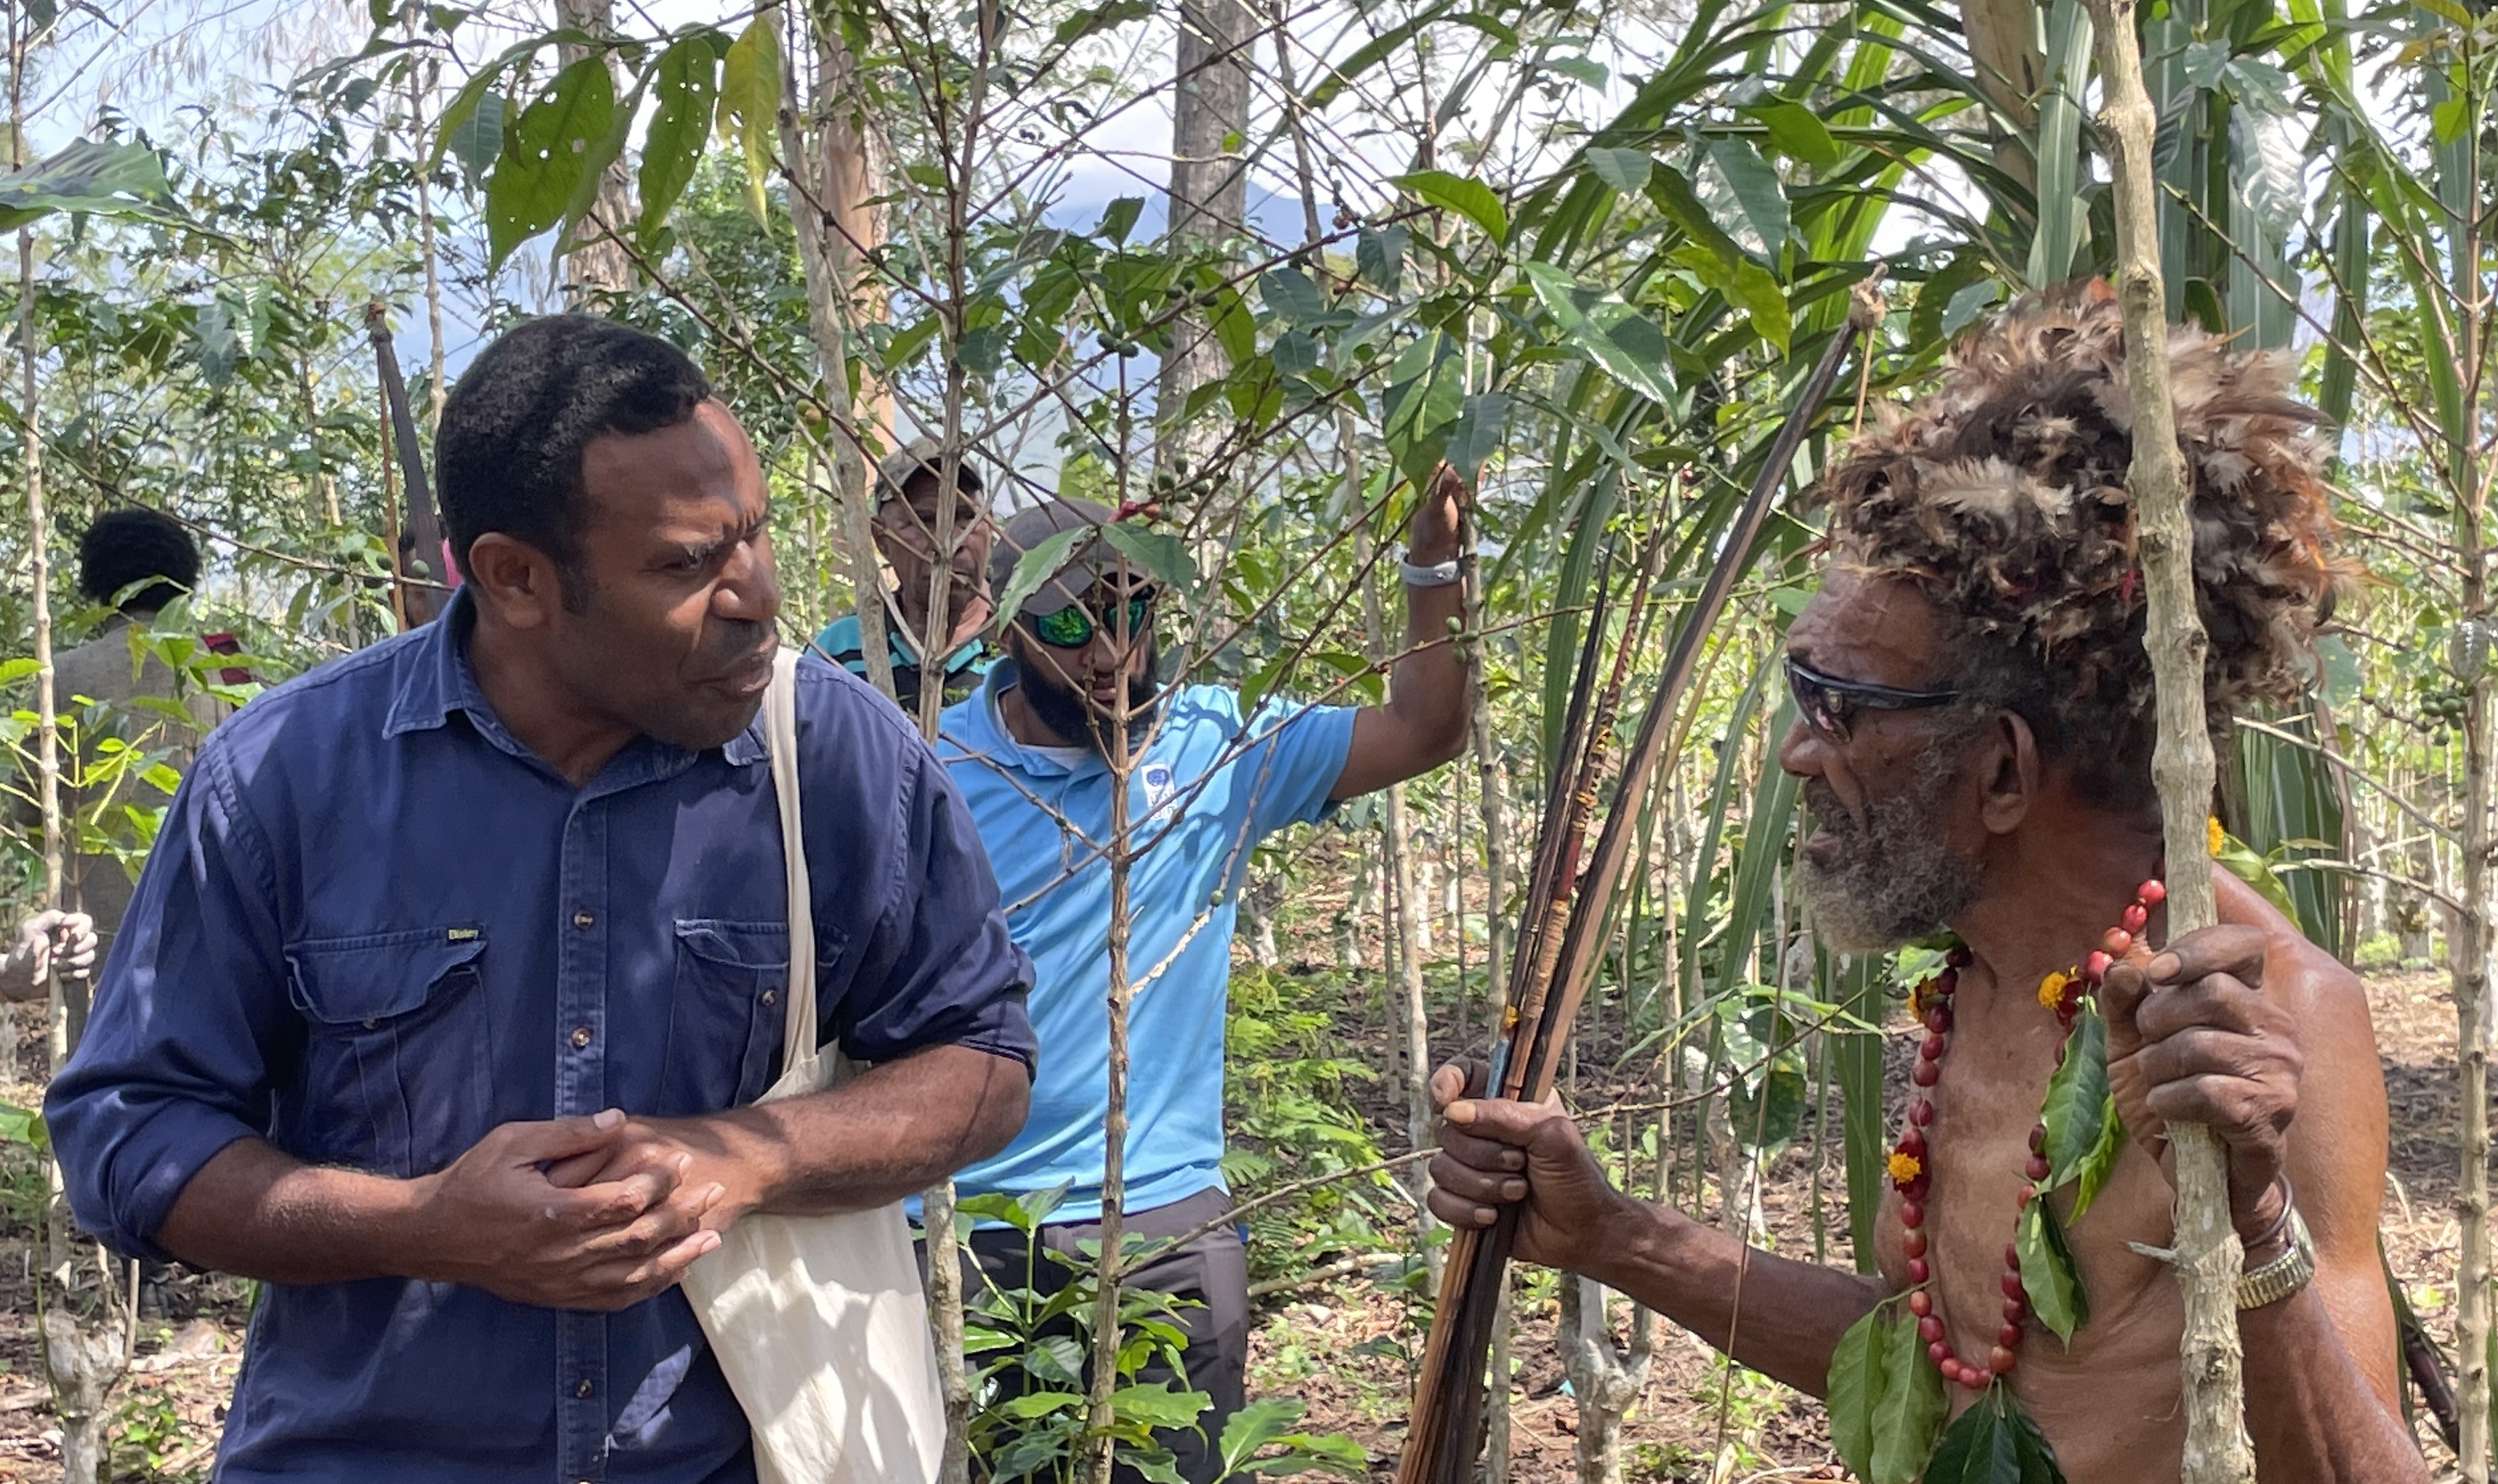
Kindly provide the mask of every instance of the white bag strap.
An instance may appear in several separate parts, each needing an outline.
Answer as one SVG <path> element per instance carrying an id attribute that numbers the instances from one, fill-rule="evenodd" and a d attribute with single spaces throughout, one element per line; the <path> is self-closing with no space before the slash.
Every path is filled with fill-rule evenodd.
<path id="1" fill-rule="evenodd" d="M 785 1072 L 817 1052 L 817 1009 L 816 956 L 811 893 L 800 810 L 794 686 L 799 651 L 785 647 L 778 651 L 763 706 L 771 775 L 775 791 L 785 863 L 786 913 L 790 950 L 783 1065 Z"/>

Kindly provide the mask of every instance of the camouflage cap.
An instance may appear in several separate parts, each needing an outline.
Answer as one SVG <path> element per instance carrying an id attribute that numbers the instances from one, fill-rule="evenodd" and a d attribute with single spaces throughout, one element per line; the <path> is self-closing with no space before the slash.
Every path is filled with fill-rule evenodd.
<path id="1" fill-rule="evenodd" d="M 878 464 L 876 472 L 877 501 L 901 497 L 911 477 L 925 470 L 934 479 L 943 479 L 944 444 L 932 437 L 920 437 L 890 454 Z M 983 482 L 967 453 L 958 458 L 956 472 L 957 489 L 977 494 L 983 490 Z"/>

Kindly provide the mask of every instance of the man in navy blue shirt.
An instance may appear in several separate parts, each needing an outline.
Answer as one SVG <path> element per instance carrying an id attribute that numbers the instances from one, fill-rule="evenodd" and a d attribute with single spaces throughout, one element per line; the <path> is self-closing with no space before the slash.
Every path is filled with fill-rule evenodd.
<path id="1" fill-rule="evenodd" d="M 864 685 L 815 659 L 798 671 L 800 767 L 824 1037 L 874 1068 L 829 1092 L 752 1106 L 778 1072 L 789 942 L 781 841 L 758 712 L 779 613 L 761 470 L 745 434 L 682 354 L 638 331 L 566 316 L 521 326 L 484 353 L 450 395 L 436 443 L 447 523 L 465 580 L 441 620 L 315 671 L 254 701 L 208 741 L 168 815 L 103 978 L 85 1042 L 51 1089 L 47 1113 L 80 1223 L 117 1247 L 264 1279 L 217 1470 L 221 1479 L 728 1481 L 754 1477 L 747 1427 L 676 1281 L 748 1212 L 820 1213 L 885 1203 L 1004 1145 L 1024 1119 L 1033 1044 L 1022 1002 L 1029 976 L 959 796 L 907 722 Z"/>

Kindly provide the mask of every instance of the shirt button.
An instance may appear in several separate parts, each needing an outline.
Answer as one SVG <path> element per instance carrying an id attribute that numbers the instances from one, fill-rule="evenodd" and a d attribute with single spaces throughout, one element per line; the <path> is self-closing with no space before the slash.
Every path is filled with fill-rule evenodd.
<path id="1" fill-rule="evenodd" d="M 571 1045 L 577 1050 L 586 1049 L 591 1043 L 593 1034 L 589 1026 L 576 1026 L 570 1035 Z"/>
<path id="2" fill-rule="evenodd" d="M 573 924 L 577 929 L 586 930 L 592 927 L 594 921 L 593 915 L 586 910 L 577 910 L 573 917 Z"/>
<path id="3" fill-rule="evenodd" d="M 576 1397 L 583 1399 L 590 1399 L 594 1393 L 594 1387 L 591 1378 L 585 1376 L 578 1381 L 575 1390 Z"/>

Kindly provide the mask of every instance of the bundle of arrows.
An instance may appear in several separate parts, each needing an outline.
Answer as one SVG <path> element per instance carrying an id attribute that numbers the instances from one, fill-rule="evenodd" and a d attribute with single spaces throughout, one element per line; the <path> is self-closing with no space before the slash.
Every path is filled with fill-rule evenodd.
<path id="1" fill-rule="evenodd" d="M 1536 843 L 1518 943 L 1492 1045 L 1487 1095 L 1533 1102 L 1550 1096 L 1560 1054 L 1596 966 L 1611 900 L 1629 858 L 1644 797 L 1655 774 L 1681 696 L 1699 660 L 1702 645 L 1753 553 L 1771 508 L 1852 346 L 1869 337 L 1885 313 L 1875 275 L 1856 286 L 1848 317 L 1796 395 L 1698 596 L 1680 616 L 1668 658 L 1618 772 L 1611 769 L 1611 740 L 1636 655 L 1651 618 L 1649 590 L 1664 539 L 1646 542 L 1609 665 L 1601 660 L 1610 616 L 1600 609 L 1588 619 Z M 1516 1232 L 1516 1207 L 1488 1230 L 1459 1229 L 1451 1244 L 1397 1478 L 1400 1484 L 1466 1484 L 1482 1445 L 1488 1348 Z M 1617 780 L 1591 853 L 1585 844 L 1608 773 Z"/>

